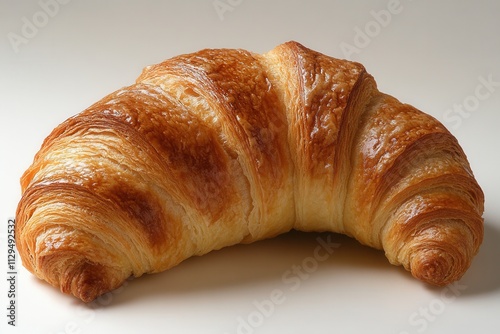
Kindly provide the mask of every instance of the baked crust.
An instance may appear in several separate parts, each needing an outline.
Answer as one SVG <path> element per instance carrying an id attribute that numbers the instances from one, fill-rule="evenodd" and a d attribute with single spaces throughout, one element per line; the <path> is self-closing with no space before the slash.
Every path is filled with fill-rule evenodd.
<path id="1" fill-rule="evenodd" d="M 482 241 L 484 195 L 475 179 L 463 150 L 450 132 L 434 118 L 377 90 L 376 83 L 361 64 L 329 57 L 289 41 L 262 55 L 242 50 L 210 49 L 176 57 L 146 68 L 134 85 L 120 89 L 60 125 L 49 135 L 21 180 L 23 194 L 18 207 L 16 223 L 16 241 L 24 266 L 38 277 L 86 302 L 120 286 L 128 277 L 163 271 L 194 255 L 199 255 L 230 245 L 269 238 L 292 229 L 307 231 L 329 231 L 347 234 L 367 245 L 383 250 L 391 263 L 403 266 L 419 279 L 434 285 L 445 285 L 459 279 L 468 268 Z"/>

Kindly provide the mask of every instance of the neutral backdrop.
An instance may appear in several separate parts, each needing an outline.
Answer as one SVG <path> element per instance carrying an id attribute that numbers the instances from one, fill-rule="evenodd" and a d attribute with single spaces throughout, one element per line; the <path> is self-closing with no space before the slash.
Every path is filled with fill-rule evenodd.
<path id="1" fill-rule="evenodd" d="M 500 138 L 500 1 L 426 1 L 422 0 L 342 1 L 290 1 L 238 0 L 166 1 L 0 0 L 0 178 L 0 310 L 0 333 L 397 333 L 497 333 L 500 327 L 500 204 L 499 150 Z M 380 89 L 435 116 L 447 126 L 462 144 L 486 197 L 484 244 L 470 269 L 460 282 L 447 288 L 432 288 L 415 280 L 405 270 L 390 265 L 382 252 L 369 249 L 346 237 L 334 235 L 330 238 L 339 246 L 326 260 L 314 263 L 314 251 L 326 234 L 292 233 L 250 245 L 232 247 L 188 260 L 170 271 L 137 279 L 87 306 L 35 278 L 18 263 L 17 292 L 17 327 L 7 326 L 7 220 L 14 215 L 20 196 L 19 177 L 29 165 L 44 139 L 56 125 L 113 91 L 134 82 L 143 67 L 176 55 L 210 47 L 242 48 L 262 53 L 290 39 L 329 55 L 361 62 L 376 79 Z M 290 271 L 297 267 L 308 271 L 295 276 Z"/>

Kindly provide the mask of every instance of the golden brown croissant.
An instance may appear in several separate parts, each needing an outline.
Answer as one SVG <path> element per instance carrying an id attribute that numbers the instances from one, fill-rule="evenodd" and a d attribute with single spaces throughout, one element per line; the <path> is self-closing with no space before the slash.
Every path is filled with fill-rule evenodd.
<path id="1" fill-rule="evenodd" d="M 199 255 L 230 245 L 272 237 L 290 230 L 339 232 L 354 237 L 362 243 L 383 250 L 391 263 L 403 266 L 419 279 L 434 285 L 444 285 L 459 279 L 468 268 L 482 241 L 484 196 L 456 139 L 434 118 L 377 90 L 375 81 L 360 64 L 323 55 L 290 41 L 263 55 L 232 49 L 210 49 L 173 58 L 145 69 L 134 85 L 118 90 L 60 125 L 50 134 L 21 180 L 23 195 L 18 207 L 16 225 L 17 246 L 25 267 L 38 277 L 86 302 L 121 285 L 128 277 L 163 271 L 194 255 Z"/>

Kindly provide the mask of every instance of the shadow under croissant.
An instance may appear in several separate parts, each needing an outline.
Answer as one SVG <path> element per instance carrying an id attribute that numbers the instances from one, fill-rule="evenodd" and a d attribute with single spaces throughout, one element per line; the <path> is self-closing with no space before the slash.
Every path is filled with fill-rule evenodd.
<path id="1" fill-rule="evenodd" d="M 143 276 L 139 278 L 129 280 L 121 287 L 100 297 L 87 305 L 91 307 L 111 307 L 129 303 L 137 299 L 162 298 L 168 300 L 169 296 L 180 295 L 195 295 L 201 292 L 216 292 L 221 289 L 234 290 L 264 284 L 276 287 L 282 287 L 287 284 L 286 279 L 298 274 L 291 272 L 293 268 L 298 268 L 314 257 L 314 251 L 319 246 L 318 239 L 327 240 L 332 244 L 338 245 L 329 256 L 323 251 L 321 260 L 317 260 L 317 267 L 302 268 L 302 275 L 315 276 L 313 271 L 330 271 L 326 274 L 332 276 L 332 282 L 342 279 L 342 275 L 350 275 L 349 280 L 363 280 L 362 276 L 355 277 L 355 270 L 369 271 L 374 274 L 398 275 L 439 294 L 444 287 L 435 287 L 416 281 L 404 268 L 391 265 L 387 260 L 383 252 L 360 244 L 355 240 L 347 236 L 328 232 L 322 233 L 308 233 L 292 231 L 272 239 L 263 240 L 250 244 L 241 244 L 221 249 L 199 257 L 193 257 L 173 268 L 161 273 Z M 498 261 L 498 245 L 500 245 L 500 230 L 486 219 L 484 239 L 478 255 L 474 259 L 470 268 L 459 283 L 462 288 L 460 292 L 462 296 L 470 296 L 490 292 L 500 288 L 500 261 Z M 72 296 L 65 296 L 73 300 Z M 74 303 L 81 303 L 75 299 Z"/>
<path id="2" fill-rule="evenodd" d="M 363 280 L 364 275 L 353 275 L 353 268 L 376 274 L 392 274 L 396 272 L 409 280 L 414 280 L 409 273 L 401 267 L 395 267 L 388 262 L 383 252 L 360 244 L 355 240 L 347 236 L 333 233 L 308 233 L 292 231 L 272 239 L 268 239 L 245 245 L 241 244 L 229 247 L 198 257 L 192 257 L 174 268 L 158 274 L 146 275 L 128 282 L 122 293 L 116 293 L 112 305 L 115 306 L 139 299 L 155 298 L 168 300 L 169 296 L 182 295 L 195 295 L 201 292 L 216 293 L 220 290 L 232 291 L 261 284 L 283 289 L 292 288 L 294 284 L 299 284 L 298 280 L 308 280 L 316 275 L 329 275 L 332 279 L 332 284 L 340 284 L 347 275 L 349 280 Z M 319 239 L 336 245 L 329 255 L 325 249 L 315 252 L 321 245 Z M 315 259 L 315 254 L 320 254 L 321 259 Z M 99 307 L 99 300 L 92 302 Z"/>
<path id="3" fill-rule="evenodd" d="M 500 288 L 500 262 L 499 258 L 500 254 L 499 248 L 500 242 L 500 228 L 494 225 L 488 217 L 485 218 L 484 233 L 484 239 L 477 255 L 473 260 L 471 266 L 462 279 L 460 283 L 467 287 L 463 291 L 462 296 L 470 296 L 480 294 L 489 293 Z"/>
<path id="4" fill-rule="evenodd" d="M 170 295 L 183 294 L 195 294 L 205 291 L 215 292 L 219 289 L 241 289 L 242 287 L 263 284 L 279 287 L 285 284 L 284 277 L 294 266 L 298 267 L 307 259 L 312 257 L 319 238 L 326 239 L 329 235 L 332 243 L 338 244 L 338 248 L 325 260 L 321 262 L 316 270 L 320 271 L 325 270 L 332 272 L 327 275 L 351 275 L 357 269 L 374 273 L 397 274 L 439 294 L 444 287 L 435 287 L 416 281 L 405 269 L 389 264 L 382 251 L 360 245 L 356 240 L 343 235 L 331 233 L 306 233 L 293 231 L 281 236 L 247 245 L 237 245 L 212 252 L 203 256 L 190 258 L 178 266 L 159 274 L 146 275 L 131 282 L 123 293 L 117 294 L 112 304 L 128 303 L 138 298 L 166 298 Z M 484 241 L 479 253 L 473 261 L 470 269 L 458 284 L 466 287 L 462 292 L 463 296 L 473 295 L 490 292 L 500 288 L 500 262 L 497 258 L 497 247 L 500 243 L 500 230 L 486 222 Z M 349 278 L 363 280 L 362 276 Z"/>

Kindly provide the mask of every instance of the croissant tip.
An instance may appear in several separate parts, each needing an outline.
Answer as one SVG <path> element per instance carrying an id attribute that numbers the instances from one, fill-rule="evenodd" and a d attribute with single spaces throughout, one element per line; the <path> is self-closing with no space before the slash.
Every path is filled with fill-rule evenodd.
<path id="1" fill-rule="evenodd" d="M 411 265 L 411 272 L 414 277 L 422 281 L 432 285 L 441 287 L 452 283 L 460 279 L 468 267 L 468 264 L 463 265 L 466 260 L 465 258 L 460 259 L 435 250 L 424 252 L 413 258 Z"/>
<path id="2" fill-rule="evenodd" d="M 69 279 L 65 282 L 63 282 L 61 289 L 63 292 L 72 294 L 81 300 L 85 303 L 89 303 L 91 302 L 101 295 L 115 288 L 109 284 L 112 280 L 109 279 L 109 273 L 106 267 L 102 265 L 94 263 L 85 262 L 74 268 L 74 276 L 68 276 Z"/>

